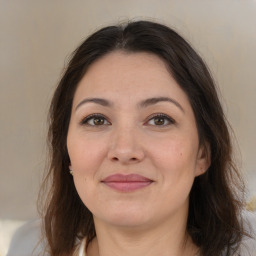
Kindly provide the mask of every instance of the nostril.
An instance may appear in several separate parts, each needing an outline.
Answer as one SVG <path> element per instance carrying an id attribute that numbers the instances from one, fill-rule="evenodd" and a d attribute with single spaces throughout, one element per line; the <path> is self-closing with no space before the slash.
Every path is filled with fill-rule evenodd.
<path id="1" fill-rule="evenodd" d="M 139 160 L 135 157 L 131 158 L 130 157 L 130 161 L 134 161 L 132 162 Z M 113 157 L 112 160 L 114 161 L 118 161 L 121 160 L 117 157 Z M 128 160 L 128 159 L 127 158 L 127 160 Z"/>
<path id="2" fill-rule="evenodd" d="M 119 162 L 119 161 L 123 163 L 136 163 L 142 161 L 144 157 L 144 153 L 143 150 L 138 149 L 134 149 L 130 148 L 129 149 L 117 148 L 111 148 L 108 153 L 107 156 L 110 161 L 115 162 Z"/>

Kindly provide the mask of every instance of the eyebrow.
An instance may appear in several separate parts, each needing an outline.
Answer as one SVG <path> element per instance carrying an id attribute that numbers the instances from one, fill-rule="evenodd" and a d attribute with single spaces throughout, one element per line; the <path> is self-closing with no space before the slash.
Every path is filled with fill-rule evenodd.
<path id="1" fill-rule="evenodd" d="M 167 97 L 153 97 L 155 98 L 151 98 L 144 100 L 137 105 L 141 108 L 145 108 L 151 105 L 157 104 L 159 102 L 170 102 L 172 103 L 177 107 L 183 112 L 185 112 L 182 106 L 175 100 L 171 98 Z"/>
<path id="2" fill-rule="evenodd" d="M 145 108 L 152 105 L 156 104 L 160 102 L 168 102 L 172 103 L 177 107 L 183 112 L 185 112 L 182 106 L 175 100 L 171 98 L 167 97 L 152 97 L 154 98 L 149 98 L 142 101 L 138 103 L 137 107 L 140 108 Z M 82 105 L 86 103 L 93 103 L 101 105 L 105 107 L 113 107 L 114 104 L 111 102 L 105 99 L 101 98 L 87 98 L 83 100 L 76 106 L 75 110 L 76 110 Z"/>
<path id="3" fill-rule="evenodd" d="M 83 100 L 76 106 L 75 110 L 76 110 L 82 105 L 86 103 L 93 103 L 101 105 L 105 107 L 112 107 L 113 105 L 114 104 L 105 99 L 99 98 L 88 98 Z"/>

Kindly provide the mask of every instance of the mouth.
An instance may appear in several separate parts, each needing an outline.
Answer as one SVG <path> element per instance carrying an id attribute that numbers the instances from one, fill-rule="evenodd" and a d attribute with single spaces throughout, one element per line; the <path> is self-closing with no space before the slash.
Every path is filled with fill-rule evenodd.
<path id="1" fill-rule="evenodd" d="M 115 174 L 107 177 L 102 181 L 101 182 L 111 188 L 118 191 L 123 192 L 131 192 L 137 190 L 142 189 L 146 187 L 151 185 L 153 182 L 153 180 L 137 174 L 130 174 L 126 175 L 120 174 Z"/>

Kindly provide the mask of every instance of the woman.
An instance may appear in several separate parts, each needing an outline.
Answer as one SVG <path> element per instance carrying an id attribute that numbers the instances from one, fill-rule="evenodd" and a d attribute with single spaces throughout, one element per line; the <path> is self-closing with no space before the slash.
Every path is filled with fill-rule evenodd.
<path id="1" fill-rule="evenodd" d="M 119 26 L 112 26 L 101 29 L 84 41 L 76 50 L 56 90 L 51 104 L 49 136 L 51 147 L 51 163 L 48 175 L 51 184 L 51 188 L 45 208 L 44 223 L 45 234 L 49 247 L 50 255 L 85 255 L 89 256 L 122 255 L 197 256 L 240 255 L 242 238 L 245 234 L 240 214 L 243 203 L 243 183 L 232 160 L 230 138 L 224 114 L 218 98 L 213 80 L 203 61 L 187 42 L 174 31 L 163 25 L 146 21 L 138 21 Z"/>

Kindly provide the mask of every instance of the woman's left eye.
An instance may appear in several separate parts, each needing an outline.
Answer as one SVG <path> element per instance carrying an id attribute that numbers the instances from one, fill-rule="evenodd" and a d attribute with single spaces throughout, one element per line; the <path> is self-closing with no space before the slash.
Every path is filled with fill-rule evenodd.
<path id="1" fill-rule="evenodd" d="M 149 122 L 148 120 L 148 124 L 155 126 L 165 126 L 170 125 L 175 123 L 175 121 L 170 117 L 166 115 L 162 114 L 157 114 L 155 115 L 150 117 Z"/>

